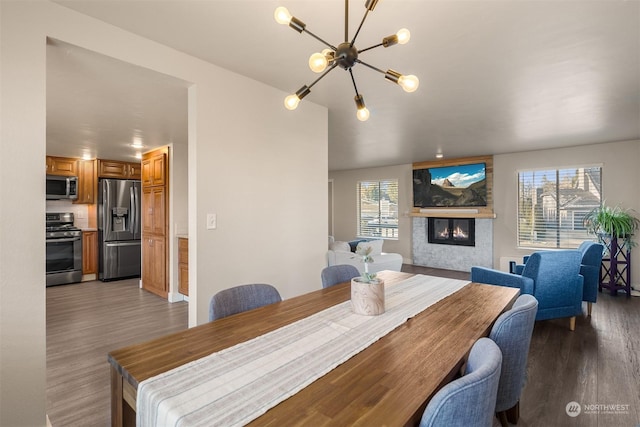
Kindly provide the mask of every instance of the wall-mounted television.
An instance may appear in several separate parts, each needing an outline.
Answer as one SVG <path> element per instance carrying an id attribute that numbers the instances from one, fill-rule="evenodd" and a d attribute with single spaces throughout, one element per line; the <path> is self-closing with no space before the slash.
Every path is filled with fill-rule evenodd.
<path id="1" fill-rule="evenodd" d="M 450 166 L 434 167 L 413 170 L 413 193 L 414 207 L 422 208 L 433 207 L 466 207 L 487 206 L 486 163 L 474 163 Z"/>

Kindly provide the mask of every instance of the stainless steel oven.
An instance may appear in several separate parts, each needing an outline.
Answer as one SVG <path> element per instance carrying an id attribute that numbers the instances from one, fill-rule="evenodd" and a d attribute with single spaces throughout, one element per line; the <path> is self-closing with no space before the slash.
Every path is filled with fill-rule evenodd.
<path id="1" fill-rule="evenodd" d="M 64 284 L 80 282 L 82 277 L 82 231 L 73 226 L 73 213 L 46 213 L 46 286 L 50 286 Z"/>

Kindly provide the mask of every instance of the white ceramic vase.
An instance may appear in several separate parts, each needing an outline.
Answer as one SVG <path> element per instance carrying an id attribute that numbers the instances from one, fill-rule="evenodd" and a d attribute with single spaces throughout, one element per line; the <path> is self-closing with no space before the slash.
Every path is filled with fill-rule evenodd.
<path id="1" fill-rule="evenodd" d="M 383 314 L 385 311 L 385 298 L 384 281 L 380 279 L 375 279 L 370 283 L 362 282 L 360 277 L 351 279 L 351 302 L 353 313 L 371 316 Z"/>

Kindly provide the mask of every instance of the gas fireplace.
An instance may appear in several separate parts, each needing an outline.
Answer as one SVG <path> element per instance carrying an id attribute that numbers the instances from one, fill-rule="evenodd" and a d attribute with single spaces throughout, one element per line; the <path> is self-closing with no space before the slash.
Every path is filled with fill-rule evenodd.
<path id="1" fill-rule="evenodd" d="M 434 244 L 460 245 L 465 246 L 475 246 L 475 218 L 444 218 L 428 217 L 428 227 L 427 231 L 428 237 L 428 242 Z"/>

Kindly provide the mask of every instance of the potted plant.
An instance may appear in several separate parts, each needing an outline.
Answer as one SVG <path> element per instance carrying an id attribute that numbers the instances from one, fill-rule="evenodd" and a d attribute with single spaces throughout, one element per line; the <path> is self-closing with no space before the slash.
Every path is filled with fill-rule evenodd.
<path id="1" fill-rule="evenodd" d="M 364 264 L 364 272 L 358 277 L 351 279 L 351 303 L 354 313 L 366 315 L 376 315 L 383 314 L 385 310 L 385 302 L 384 281 L 376 277 L 376 273 L 369 273 L 368 264 L 374 261 L 371 255 L 372 250 L 372 246 L 359 245 L 355 253 Z"/>
<path id="2" fill-rule="evenodd" d="M 630 262 L 631 264 L 630 250 L 635 244 L 632 239 L 633 235 L 640 225 L 640 221 L 631 209 L 624 209 L 619 206 L 612 207 L 604 206 L 594 209 L 585 216 L 585 224 L 589 232 L 595 234 L 600 242 L 605 246 L 605 254 L 602 260 L 602 265 L 598 289 L 601 291 L 603 287 L 610 290 L 611 295 L 616 295 L 618 290 L 624 290 L 630 297 L 631 291 Z"/>
<path id="3" fill-rule="evenodd" d="M 632 210 L 624 209 L 619 206 L 610 207 L 604 205 L 594 209 L 586 215 L 584 221 L 588 232 L 595 234 L 603 243 L 610 240 L 624 239 L 624 243 L 620 247 L 625 245 L 633 246 L 632 237 L 634 233 L 640 226 L 640 220 L 634 215 Z"/>

